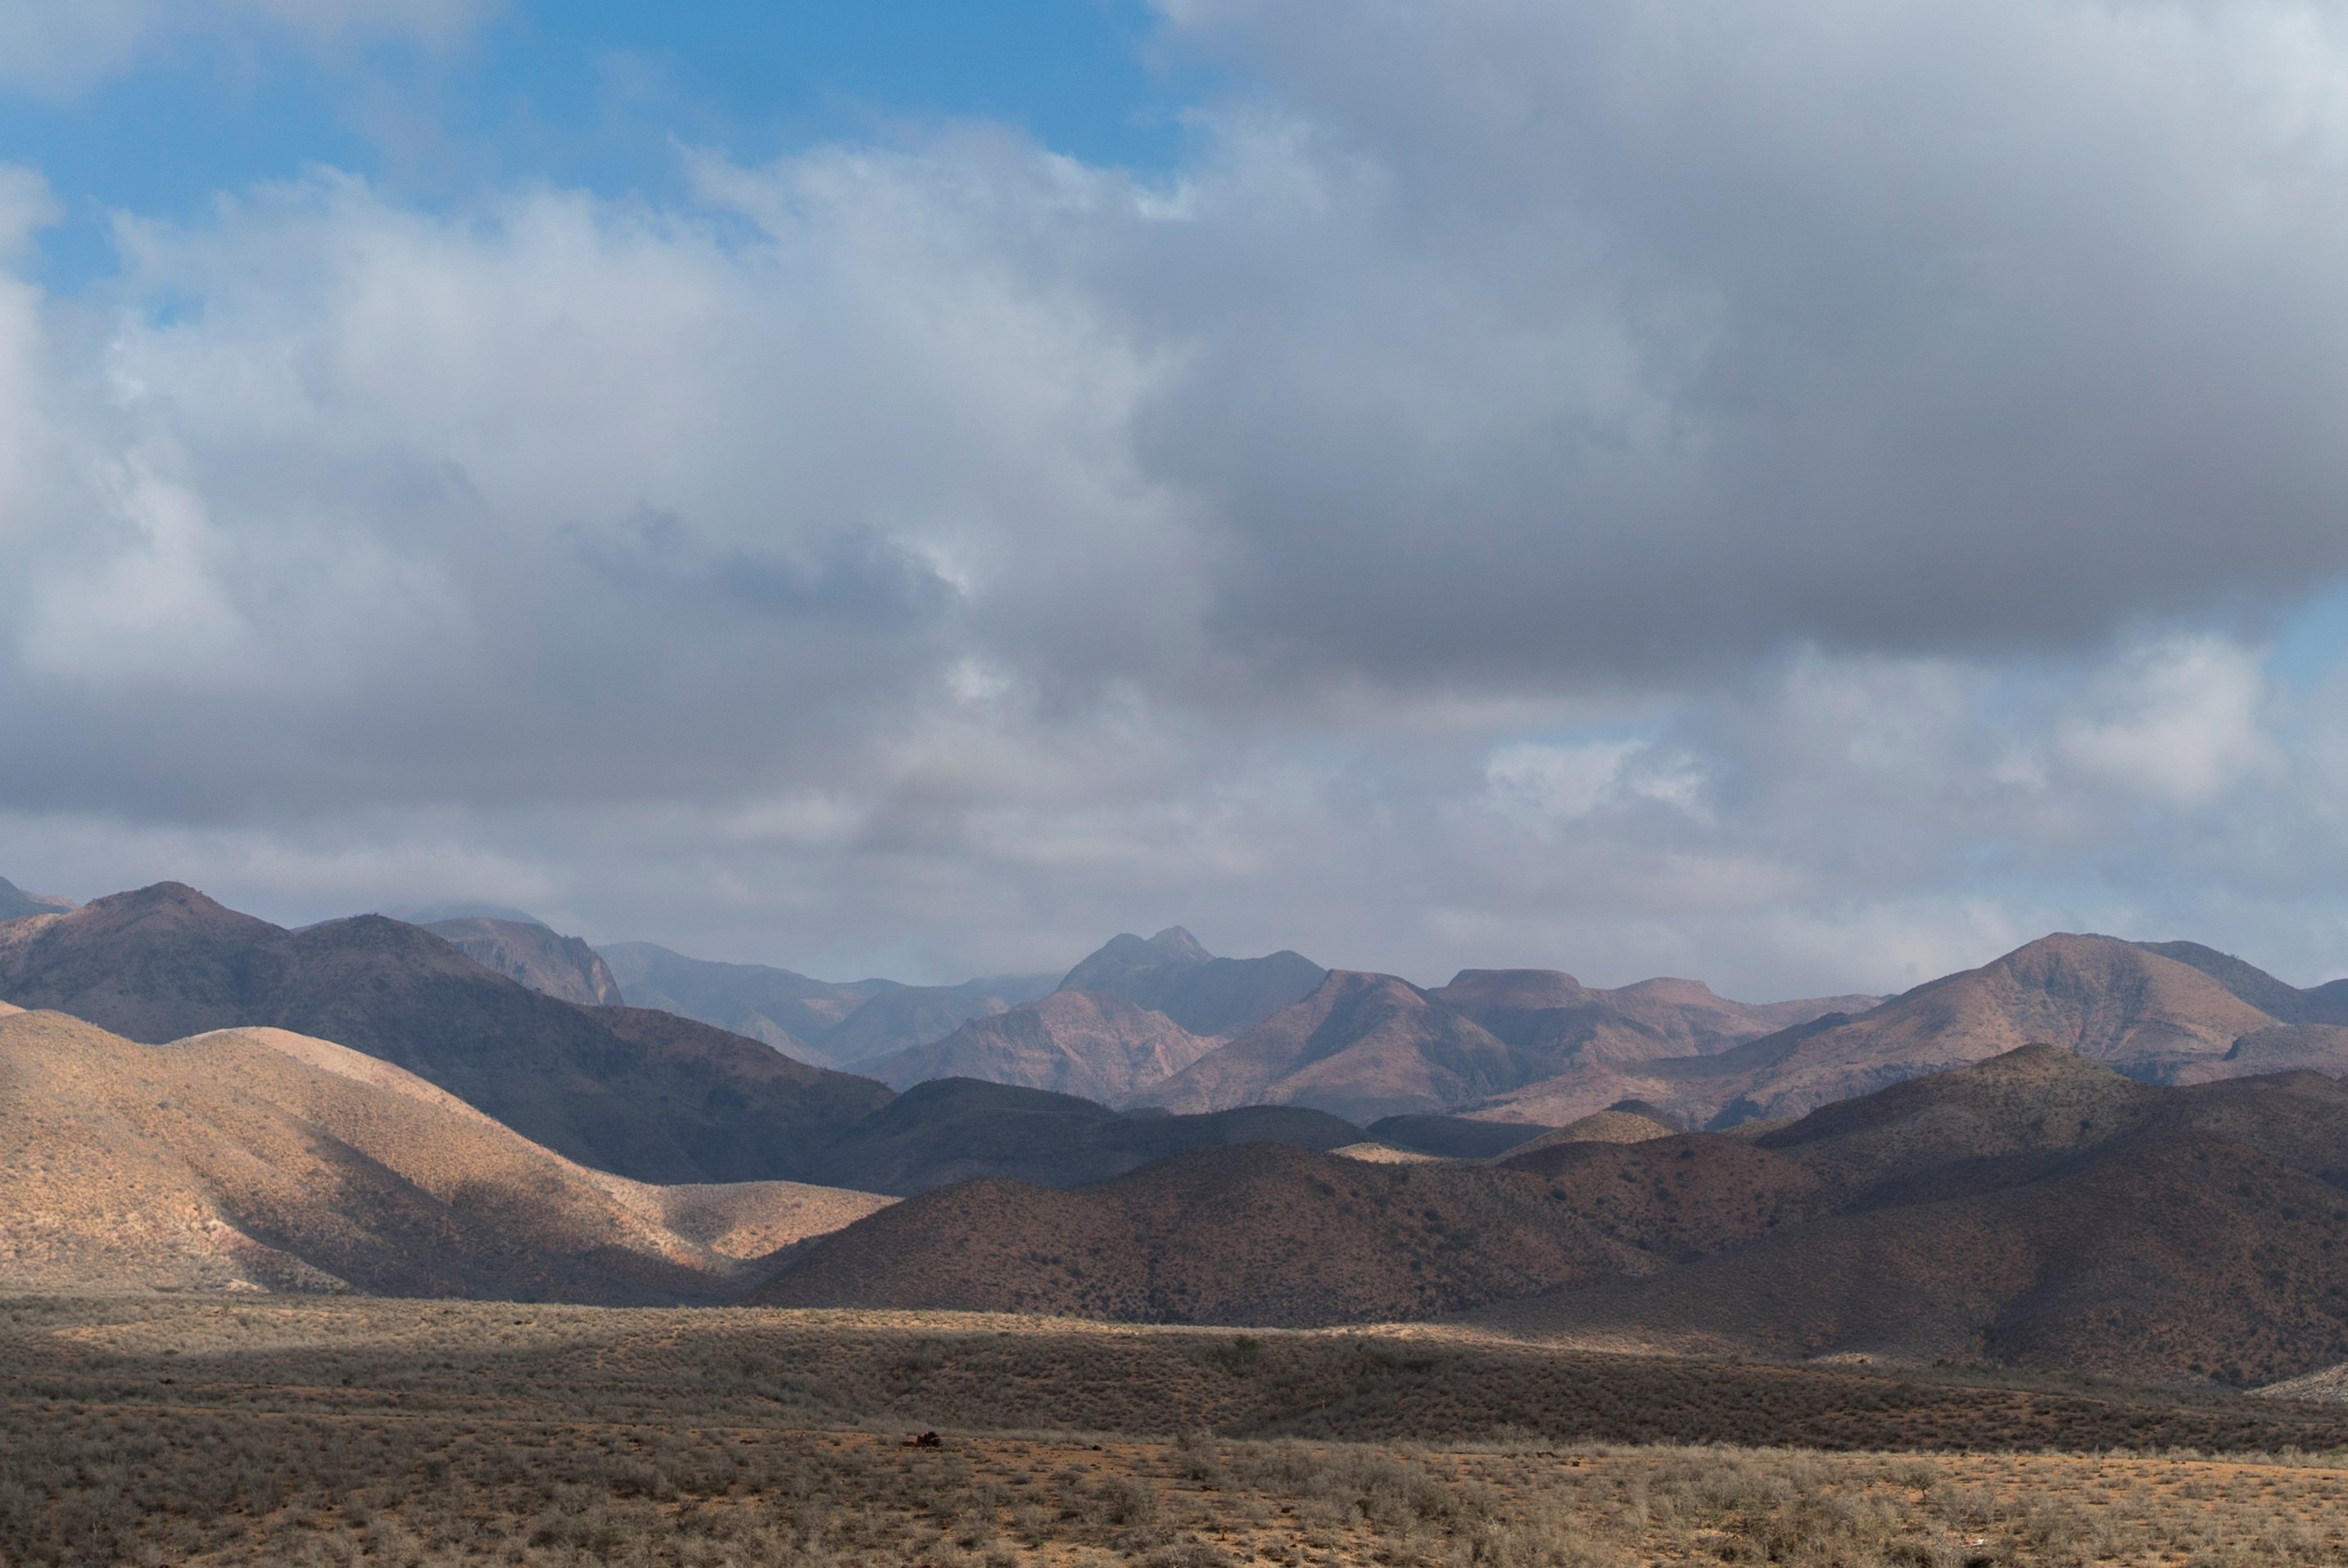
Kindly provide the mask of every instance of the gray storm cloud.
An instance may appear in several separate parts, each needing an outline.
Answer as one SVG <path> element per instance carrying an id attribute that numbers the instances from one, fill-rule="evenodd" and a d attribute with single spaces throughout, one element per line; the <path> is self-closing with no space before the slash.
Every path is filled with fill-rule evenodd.
<path id="1" fill-rule="evenodd" d="M 534 186 L 434 213 L 338 174 L 236 194 L 192 230 L 120 214 L 121 277 L 72 300 L 0 280 L 0 852 L 89 866 L 159 862 L 321 907 L 408 876 L 567 907 L 607 935 L 726 932 L 731 942 L 883 949 L 922 927 L 938 963 L 1017 964 L 1113 923 L 1223 912 L 1226 946 L 1349 942 L 1329 962 L 1570 960 L 1876 984 L 2054 918 L 2216 908 L 2179 889 L 2217 864 L 2240 907 L 2291 898 L 2288 865 L 2330 864 L 2331 696 L 2271 691 L 2253 640 L 2346 569 L 2348 44 L 2331 8 L 2291 5 L 1277 5 L 1180 0 L 1164 7 L 1170 45 L 1217 57 L 1239 86 L 1199 112 L 1182 165 L 1163 177 L 1088 167 L 984 127 L 750 165 L 694 153 L 695 200 L 667 208 Z M 2328 911 L 2238 917 L 2313 964 L 2342 949 Z M 2243 847 L 2226 817 L 2254 796 L 2294 826 L 2291 848 Z M 37 224 L 47 199 L 27 171 L 0 180 L 0 232 Z"/>

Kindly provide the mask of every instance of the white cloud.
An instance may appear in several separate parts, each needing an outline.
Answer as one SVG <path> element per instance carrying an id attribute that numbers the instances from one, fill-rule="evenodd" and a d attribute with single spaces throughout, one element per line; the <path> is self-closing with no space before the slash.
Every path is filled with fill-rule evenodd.
<path id="1" fill-rule="evenodd" d="M 1163 180 L 1087 166 L 985 128 L 750 165 L 695 152 L 692 197 L 667 206 L 531 184 L 427 212 L 335 172 L 227 196 L 194 227 L 121 215 L 126 276 L 70 303 L 0 276 L 0 872 L 86 894 L 139 856 L 98 852 L 102 831 L 289 915 L 370 901 L 391 864 L 625 934 L 812 964 L 909 954 L 944 971 L 1064 962 L 1110 927 L 1190 920 L 1214 943 L 1432 973 L 1467 962 L 1564 962 L 1602 979 L 1692 968 L 1746 994 L 1897 983 L 2044 924 L 2228 921 L 2312 962 L 2342 947 L 2323 891 L 2343 866 L 2337 716 L 2269 691 L 2255 639 L 2206 630 L 2243 609 L 2271 618 L 2348 565 L 2335 411 L 2348 400 L 2348 219 L 2327 194 L 2348 162 L 2348 46 L 2315 8 L 1814 3 L 1734 9 L 1184 0 L 1169 23 L 1243 83 L 1195 118 L 1196 155 Z M 473 9 L 236 5 L 0 10 L 23 82 L 59 91 L 188 27 L 448 36 Z M 0 176 L 0 250 L 51 209 L 35 176 Z"/>
<path id="2" fill-rule="evenodd" d="M 191 37 L 244 37 L 273 30 L 315 48 L 384 38 L 404 38 L 436 47 L 454 43 L 494 8 L 495 0 L 0 0 L 0 87 L 64 97 L 131 67 L 160 48 Z"/>
<path id="3" fill-rule="evenodd" d="M 2269 702 L 2262 665 L 2255 651 L 2209 636 L 2164 641 L 2142 651 L 2100 682 L 2089 699 L 2096 712 L 2066 718 L 2055 735 L 2055 749 L 2067 762 L 2131 791 L 2184 807 L 2211 804 L 2248 776 L 2277 767 L 2281 758 L 2260 713 Z"/>

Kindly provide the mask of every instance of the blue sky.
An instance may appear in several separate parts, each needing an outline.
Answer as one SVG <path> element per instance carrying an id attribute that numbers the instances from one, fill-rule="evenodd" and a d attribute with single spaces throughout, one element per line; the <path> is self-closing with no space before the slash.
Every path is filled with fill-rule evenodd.
<path id="1" fill-rule="evenodd" d="M 486 189 L 530 179 L 663 200 L 678 193 L 680 141 L 756 163 L 833 139 L 890 141 L 957 118 L 1008 126 L 1086 161 L 1162 171 L 1180 156 L 1184 109 L 1222 84 L 1196 53 L 1164 42 L 1151 13 L 1132 0 L 882 0 L 860 5 L 638 4 L 513 0 L 458 42 L 379 41 L 320 48 L 279 31 L 174 38 L 149 45 L 132 69 L 70 93 L 0 95 L 0 157 L 42 169 L 66 206 L 65 220 L 43 237 L 45 282 L 73 290 L 112 270 L 109 212 L 195 220 L 218 194 L 297 177 L 317 163 L 362 174 L 425 205 L 459 205 Z"/>

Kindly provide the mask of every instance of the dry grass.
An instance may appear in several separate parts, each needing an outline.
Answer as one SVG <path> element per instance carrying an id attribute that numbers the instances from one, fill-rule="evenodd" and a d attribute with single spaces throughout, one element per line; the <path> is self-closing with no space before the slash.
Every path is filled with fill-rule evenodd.
<path id="1" fill-rule="evenodd" d="M 2322 1409 L 2219 1396 L 2170 1404 L 2144 1390 L 1911 1384 L 1910 1399 L 1972 1424 L 1978 1452 L 1845 1451 L 1560 1438 L 1559 1431 L 1635 1430 L 1644 1410 L 1692 1420 L 1699 1403 L 1669 1394 L 1663 1364 L 1362 1335 L 1222 1335 L 981 1318 L 635 1310 L 425 1303 L 144 1298 L 0 1304 L 0 1564 L 195 1563 L 829 1564 L 1380 1564 L 1394 1568 L 1595 1568 L 1667 1563 L 1874 1565 L 2307 1564 L 2348 1561 L 2348 1474 L 2305 1447 L 2348 1437 Z M 1882 1436 L 1892 1379 L 1782 1368 L 1682 1367 L 1683 1378 L 1745 1379 L 1750 1426 L 1818 1420 L 1777 1396 L 1801 1377 Z M 2219 1452 L 2036 1452 L 2095 1408 L 2116 1409 L 2146 1432 L 2201 1430 Z M 945 1434 L 937 1449 L 903 1446 L 925 1428 Z"/>

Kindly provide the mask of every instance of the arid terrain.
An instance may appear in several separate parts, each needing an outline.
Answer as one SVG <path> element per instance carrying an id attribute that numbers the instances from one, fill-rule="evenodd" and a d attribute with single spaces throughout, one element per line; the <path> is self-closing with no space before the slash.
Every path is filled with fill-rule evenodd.
<path id="1" fill-rule="evenodd" d="M 2021 1382 L 1970 1368 L 1881 1372 L 1586 1355 L 1454 1336 L 1121 1329 L 1037 1319 L 191 1296 L 0 1301 L 0 1561 L 15 1563 L 1015 1564 L 1493 1564 L 1521 1568 L 1776 1562 L 1824 1565 L 2187 1563 L 2219 1568 L 2337 1562 L 2348 1548 L 2348 1411 L 2337 1405 L 2153 1390 L 2079 1379 Z"/>

